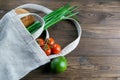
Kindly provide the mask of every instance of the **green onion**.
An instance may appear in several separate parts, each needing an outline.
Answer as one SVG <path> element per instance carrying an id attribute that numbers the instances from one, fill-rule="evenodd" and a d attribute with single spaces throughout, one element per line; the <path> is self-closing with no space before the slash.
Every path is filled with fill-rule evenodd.
<path id="1" fill-rule="evenodd" d="M 43 18 L 45 22 L 44 30 L 48 29 L 48 28 L 62 20 L 66 19 L 64 18 L 69 18 L 74 16 L 79 13 L 77 12 L 74 13 L 73 11 L 78 7 L 74 6 L 71 6 L 68 4 L 64 6 L 48 14 L 43 17 Z M 37 22 L 35 22 L 39 24 L 38 25 L 34 25 L 30 26 L 27 28 L 30 33 L 32 34 L 37 31 L 40 27 L 40 23 Z"/>
<path id="2" fill-rule="evenodd" d="M 38 30 L 41 26 L 41 23 L 38 21 L 36 21 L 26 29 L 32 34 Z"/>

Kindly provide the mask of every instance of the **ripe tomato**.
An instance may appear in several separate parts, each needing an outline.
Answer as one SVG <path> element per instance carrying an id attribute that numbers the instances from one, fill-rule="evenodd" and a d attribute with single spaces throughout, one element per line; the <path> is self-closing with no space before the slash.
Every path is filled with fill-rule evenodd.
<path id="1" fill-rule="evenodd" d="M 41 47 L 45 52 L 47 56 L 51 54 L 51 49 L 49 45 L 46 44 L 42 46 Z"/>
<path id="2" fill-rule="evenodd" d="M 53 59 L 50 65 L 52 71 L 55 72 L 59 73 L 64 72 L 67 68 L 67 61 L 65 57 L 63 56 L 59 57 L 58 57 L 54 59 Z"/>
<path id="3" fill-rule="evenodd" d="M 56 41 L 52 38 L 48 38 L 46 41 L 48 45 L 52 46 L 55 42 Z"/>
<path id="4" fill-rule="evenodd" d="M 52 52 L 52 53 L 57 54 L 61 51 L 61 46 L 58 44 L 53 44 L 51 48 Z"/>
<path id="5" fill-rule="evenodd" d="M 45 42 L 42 38 L 38 38 L 40 39 L 37 39 L 38 44 L 41 46 L 42 46 L 46 43 Z"/>

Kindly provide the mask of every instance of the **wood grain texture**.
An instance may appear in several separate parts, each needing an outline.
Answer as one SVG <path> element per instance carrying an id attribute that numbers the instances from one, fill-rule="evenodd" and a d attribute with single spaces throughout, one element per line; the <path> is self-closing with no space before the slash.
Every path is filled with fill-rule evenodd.
<path id="1" fill-rule="evenodd" d="M 22 79 L 20 80 L 120 80 L 120 30 L 120 0 L 68 0 L 19 0 L 11 0 L 13 1 L 7 0 L 3 0 L 5 1 L 0 1 L 0 19 L 6 13 L 12 9 L 16 7 L 25 3 L 33 3 L 40 4 L 54 10 L 64 5 L 68 2 L 70 1 L 71 5 L 78 6 L 80 7 L 76 10 L 80 13 L 76 16 L 81 25 L 82 29 L 82 35 L 80 43 L 77 48 L 68 55 L 66 56 L 68 61 L 68 69 L 64 73 L 58 74 L 51 73 L 49 67 L 49 63 L 43 66 L 42 66 L 35 70 L 31 72 Z M 51 28 L 49 29 L 50 35 L 51 37 L 55 38 L 56 42 L 58 42 L 64 47 L 76 38 L 77 36 L 76 30 L 71 22 L 67 21 L 62 21 Z"/>

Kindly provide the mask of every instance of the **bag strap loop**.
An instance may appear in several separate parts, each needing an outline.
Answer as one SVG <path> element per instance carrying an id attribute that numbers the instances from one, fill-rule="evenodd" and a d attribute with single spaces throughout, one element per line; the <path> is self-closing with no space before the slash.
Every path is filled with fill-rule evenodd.
<path id="1" fill-rule="evenodd" d="M 64 56 L 68 54 L 76 48 L 79 43 L 81 36 L 82 31 L 81 28 L 80 24 L 78 23 L 79 22 L 72 18 L 66 18 L 66 20 L 69 20 L 73 22 L 74 23 L 78 33 L 77 32 L 78 36 L 74 41 L 69 44 L 64 48 L 62 50 L 59 54 L 55 55 L 57 54 L 53 55 L 50 55 L 49 57 L 50 59 L 60 56 Z"/>
<path id="2" fill-rule="evenodd" d="M 19 6 L 16 8 L 14 9 L 24 8 L 31 9 L 43 12 L 46 14 L 48 14 L 52 12 L 53 11 L 48 8 L 41 5 L 33 4 L 24 4 L 20 6 Z M 35 32 L 37 33 L 34 33 L 34 35 L 31 35 L 35 38 L 33 39 L 37 38 L 36 39 L 41 35 L 39 32 Z M 46 31 L 46 38 L 49 38 L 49 34 L 47 30 Z M 40 31 L 39 29 L 38 31 Z M 40 34 L 37 34 L 38 33 Z"/>

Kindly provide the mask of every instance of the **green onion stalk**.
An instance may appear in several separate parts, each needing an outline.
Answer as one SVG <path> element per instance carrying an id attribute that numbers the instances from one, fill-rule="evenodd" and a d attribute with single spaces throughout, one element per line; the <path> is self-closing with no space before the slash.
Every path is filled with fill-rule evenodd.
<path id="1" fill-rule="evenodd" d="M 74 10 L 78 7 L 74 6 L 71 6 L 68 4 L 64 6 L 60 8 L 59 8 L 56 10 L 55 10 L 52 12 L 44 16 L 43 18 L 45 22 L 44 30 L 48 29 L 48 28 L 62 20 L 64 20 L 64 19 L 72 17 L 76 15 L 77 13 L 78 15 L 78 12 L 74 12 Z M 34 22 L 38 24 L 32 24 L 34 25 L 27 28 L 30 33 L 32 34 L 38 30 L 41 26 L 39 25 L 41 25 L 38 21 Z M 34 28 L 34 26 L 35 26 L 35 27 Z"/>

